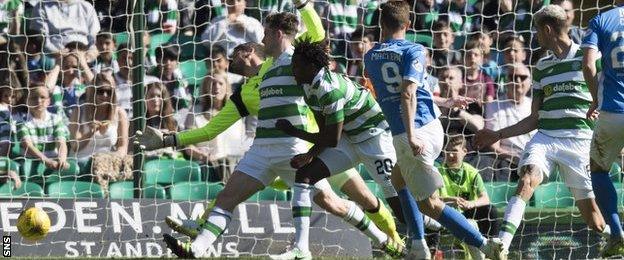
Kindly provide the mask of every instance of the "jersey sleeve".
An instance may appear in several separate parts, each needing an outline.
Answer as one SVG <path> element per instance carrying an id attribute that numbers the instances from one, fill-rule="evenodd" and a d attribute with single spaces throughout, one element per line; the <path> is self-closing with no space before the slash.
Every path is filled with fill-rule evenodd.
<path id="1" fill-rule="evenodd" d="M 541 77 L 541 71 L 540 71 L 534 67 L 531 72 L 532 77 L 533 93 L 533 98 L 540 97 L 542 97 L 544 93 L 543 92 L 543 87 L 540 83 Z"/>
<path id="2" fill-rule="evenodd" d="M 321 20 L 319 16 L 312 5 L 309 4 L 304 7 L 300 9 L 301 17 L 306 29 L 306 31 L 297 38 L 300 39 L 309 39 L 314 42 L 322 41 L 325 37 L 325 31 Z"/>
<path id="3" fill-rule="evenodd" d="M 581 47 L 585 48 L 589 48 L 598 49 L 598 45 L 599 43 L 598 41 L 599 37 L 598 33 L 600 32 L 600 24 L 599 20 L 601 16 L 599 15 L 590 20 L 590 21 L 584 37 L 583 38 L 582 42 Z"/>
<path id="4" fill-rule="evenodd" d="M 403 79 L 409 81 L 419 84 L 423 82 L 424 76 L 424 70 L 426 62 L 425 57 L 423 52 L 416 50 L 412 48 L 405 52 L 404 54 L 402 63 Z"/>

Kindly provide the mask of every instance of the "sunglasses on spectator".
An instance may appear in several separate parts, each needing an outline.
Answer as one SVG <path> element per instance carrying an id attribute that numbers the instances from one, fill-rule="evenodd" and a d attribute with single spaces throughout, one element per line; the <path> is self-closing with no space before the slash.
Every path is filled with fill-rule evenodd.
<path id="1" fill-rule="evenodd" d="M 96 90 L 96 95 L 102 95 L 107 94 L 108 96 L 112 96 L 111 95 L 113 91 L 112 89 L 103 88 L 99 88 L 97 89 Z"/>

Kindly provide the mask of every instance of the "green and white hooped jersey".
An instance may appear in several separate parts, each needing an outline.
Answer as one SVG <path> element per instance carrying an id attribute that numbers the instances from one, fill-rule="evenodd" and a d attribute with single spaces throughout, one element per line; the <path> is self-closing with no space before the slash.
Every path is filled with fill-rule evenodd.
<path id="1" fill-rule="evenodd" d="M 349 79 L 343 75 L 332 72 L 328 68 L 323 68 L 318 73 L 313 80 L 312 84 L 304 84 L 305 100 L 312 110 L 322 113 L 325 117 L 325 124 L 329 125 L 343 122 L 343 132 L 348 140 L 353 143 L 359 143 L 384 132 L 389 126 L 385 119 L 380 107 L 369 91 Z"/>
<path id="2" fill-rule="evenodd" d="M 548 56 L 540 60 L 532 71 L 534 94 L 538 97 L 543 95 L 543 102 L 539 110 L 538 131 L 550 136 L 557 137 L 564 137 L 586 139 L 591 139 L 594 125 L 593 121 L 586 119 L 586 113 L 591 104 L 592 98 L 582 72 L 582 65 L 583 53 L 578 44 L 573 43 L 566 58 L 560 60 L 553 55 Z"/>
<path id="3" fill-rule="evenodd" d="M 260 98 L 260 102 L 258 114 L 258 123 L 254 144 L 280 144 L 284 143 L 297 144 L 304 141 L 294 137 L 289 136 L 275 127 L 275 122 L 279 119 L 285 119 L 291 122 L 295 127 L 303 130 L 307 130 L 306 126 L 308 125 L 307 113 L 308 109 L 303 97 L 303 89 L 297 85 L 291 69 L 292 54 L 294 49 L 290 47 L 276 59 L 274 63 L 266 72 L 259 87 Z"/>

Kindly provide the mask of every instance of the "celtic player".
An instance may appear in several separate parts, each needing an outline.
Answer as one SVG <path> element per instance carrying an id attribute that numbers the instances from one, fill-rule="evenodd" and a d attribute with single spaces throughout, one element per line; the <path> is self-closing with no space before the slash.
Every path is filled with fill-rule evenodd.
<path id="1" fill-rule="evenodd" d="M 592 120 L 584 118 L 591 103 L 591 96 L 582 72 L 583 50 L 569 38 L 565 10 L 557 5 L 546 5 L 534 15 L 537 32 L 537 37 L 541 47 L 554 53 L 538 61 L 533 71 L 533 99 L 531 115 L 514 125 L 497 131 L 482 130 L 476 134 L 475 143 L 479 148 L 484 148 L 502 139 L 524 134 L 537 129 L 538 131 L 527 145 L 520 161 L 520 178 L 515 197 L 511 198 L 505 212 L 504 219 L 499 236 L 503 243 L 503 251 L 496 257 L 505 258 L 516 230 L 519 226 L 525 210 L 526 204 L 532 196 L 534 191 L 553 170 L 557 166 L 566 184 L 572 193 L 583 219 L 591 229 L 604 234 L 609 233 L 609 226 L 606 226 L 595 200 L 590 175 L 588 171 L 589 161 L 589 153 L 593 124 Z"/>

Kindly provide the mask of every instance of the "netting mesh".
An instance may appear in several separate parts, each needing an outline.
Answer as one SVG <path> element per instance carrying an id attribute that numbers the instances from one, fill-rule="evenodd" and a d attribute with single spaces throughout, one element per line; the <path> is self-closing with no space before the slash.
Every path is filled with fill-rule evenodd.
<path id="1" fill-rule="evenodd" d="M 240 88 L 245 79 L 228 68 L 234 46 L 247 42 L 262 42 L 265 17 L 272 12 L 298 12 L 289 0 L 144 0 L 144 29 L 137 32 L 134 26 L 138 1 L 66 0 L 8 0 L 0 2 L 0 199 L 3 234 L 17 231 L 8 216 L 35 202 L 49 210 L 59 220 L 58 212 L 73 212 L 79 207 L 86 213 L 58 224 L 58 230 L 98 233 L 97 241 L 108 245 L 89 255 L 146 255 L 167 254 L 159 247 L 150 248 L 165 216 L 158 208 L 169 208 L 183 202 L 182 211 L 197 218 L 204 206 L 194 202 L 214 199 L 255 136 L 255 118 L 243 118 L 212 141 L 191 146 L 144 152 L 143 165 L 133 165 L 134 148 L 132 144 L 137 119 L 166 133 L 201 127 L 220 111 L 231 94 Z M 471 143 L 474 133 L 483 128 L 495 130 L 514 124 L 530 113 L 530 71 L 546 51 L 538 45 L 532 17 L 539 8 L 550 3 L 563 5 L 569 18 L 571 39 L 579 44 L 588 20 L 601 11 L 612 7 L 611 1 L 530 1 L 428 0 L 412 2 L 411 23 L 406 38 L 428 48 L 428 71 L 425 85 L 438 97 L 464 96 L 475 100 L 466 110 L 442 109 L 441 117 L 447 138 L 459 136 L 467 141 L 465 160 L 477 170 L 493 207 L 472 214 L 483 234 L 496 236 L 504 208 L 515 192 L 519 158 L 532 134 L 506 139 L 490 149 L 477 150 Z M 596 256 L 600 239 L 584 225 L 570 192 L 555 168 L 546 183 L 538 188 L 528 205 L 523 225 L 519 227 L 510 251 L 519 258 L 587 258 Z M 378 6 L 382 1 L 362 0 L 312 1 L 331 41 L 332 69 L 345 74 L 365 86 L 371 85 L 364 76 L 363 56 L 380 38 Z M 429 245 L 446 256 L 461 257 L 465 249 L 444 231 L 430 231 Z M 232 230 L 218 250 L 228 250 L 227 241 L 249 240 L 251 244 L 269 244 L 235 254 L 268 254 L 269 248 L 283 246 L 270 238 L 236 237 L 237 231 Z M 291 191 L 268 188 L 249 199 L 252 204 L 261 201 L 288 202 Z M 54 235 L 43 243 L 66 246 L 68 256 L 87 255 L 79 243 L 67 245 L 64 233 Z M 143 67 L 145 92 L 139 97 L 133 95 L 136 67 Z M 133 171 L 140 171 L 142 202 L 136 206 L 129 200 L 134 198 Z M 113 227 L 100 224 L 92 228 L 76 225 L 95 216 L 110 218 Z M 620 197 L 623 191 L 619 166 L 614 164 L 611 173 Z M 142 228 L 138 221 L 154 229 L 130 236 L 121 236 L 121 230 Z M 380 189 L 363 169 L 360 174 L 377 195 Z M 102 204 L 97 198 L 116 199 L 123 209 L 115 211 L 113 202 Z M 334 254 L 346 249 L 325 245 L 318 248 Z M 518 94 L 508 90 L 513 84 L 525 86 L 525 92 Z M 320 223 L 319 232 L 335 232 L 329 225 Z M 36 198 L 67 198 L 79 204 Z M 136 46 L 136 35 L 142 35 L 143 46 Z M 146 212 L 138 220 L 133 210 Z M 445 165 L 443 153 L 438 160 L 440 167 Z M 262 216 L 260 208 L 249 219 Z M 40 255 L 55 255 L 51 248 Z"/>

